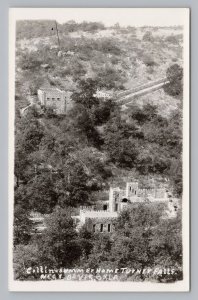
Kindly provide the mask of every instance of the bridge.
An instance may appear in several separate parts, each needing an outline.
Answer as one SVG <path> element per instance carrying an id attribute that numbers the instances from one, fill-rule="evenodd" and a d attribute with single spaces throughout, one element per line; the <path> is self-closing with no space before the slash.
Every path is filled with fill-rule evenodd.
<path id="1" fill-rule="evenodd" d="M 133 99 L 139 96 L 142 96 L 153 92 L 162 88 L 166 85 L 170 83 L 170 82 L 166 77 L 164 78 L 150 82 L 147 83 L 136 87 L 117 94 L 116 97 L 116 103 L 119 105 L 126 105 L 131 103 L 132 101 L 133 103 Z"/>

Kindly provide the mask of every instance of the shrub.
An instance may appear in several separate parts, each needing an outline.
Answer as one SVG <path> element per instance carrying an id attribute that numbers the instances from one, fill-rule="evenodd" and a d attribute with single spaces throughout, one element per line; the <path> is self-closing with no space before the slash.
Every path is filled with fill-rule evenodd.
<path id="1" fill-rule="evenodd" d="M 178 36 L 172 35 L 168 36 L 167 36 L 165 40 L 167 42 L 171 44 L 174 44 L 175 45 L 179 43 L 179 41 Z"/>
<path id="2" fill-rule="evenodd" d="M 147 56 L 143 56 L 142 60 L 144 64 L 148 67 L 152 67 L 156 65 L 156 63 L 152 57 L 145 55 Z"/>
<path id="3" fill-rule="evenodd" d="M 148 31 L 143 35 L 142 40 L 148 42 L 153 42 L 154 40 L 154 38 L 151 32 Z"/>

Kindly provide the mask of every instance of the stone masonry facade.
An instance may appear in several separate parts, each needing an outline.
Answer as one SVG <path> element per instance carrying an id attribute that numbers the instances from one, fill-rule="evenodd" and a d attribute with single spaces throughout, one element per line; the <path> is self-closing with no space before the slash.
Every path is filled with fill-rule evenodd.
<path id="1" fill-rule="evenodd" d="M 98 201 L 97 206 L 86 206 L 80 207 L 79 215 L 72 217 L 77 226 L 78 231 L 84 224 L 88 230 L 94 232 L 107 232 L 109 233 L 114 231 L 115 221 L 119 215 L 119 213 L 128 208 L 135 203 L 163 202 L 167 204 L 167 211 L 166 215 L 170 218 L 175 217 L 177 212 L 178 206 L 178 199 L 170 198 L 169 192 L 164 188 L 154 188 L 140 189 L 137 181 L 132 182 L 127 182 L 124 190 L 117 187 L 116 188 L 110 187 L 109 194 L 109 199 L 105 201 Z"/>

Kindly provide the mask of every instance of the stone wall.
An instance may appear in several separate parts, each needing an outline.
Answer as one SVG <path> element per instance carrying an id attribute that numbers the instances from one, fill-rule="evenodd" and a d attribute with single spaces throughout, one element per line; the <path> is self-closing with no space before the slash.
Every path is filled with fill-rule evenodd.
<path id="1" fill-rule="evenodd" d="M 84 211 L 86 210 L 80 210 L 80 221 L 84 224 L 86 219 L 88 218 L 92 219 L 97 218 L 116 218 L 118 217 L 118 213 L 117 212 L 113 212 L 101 210 L 97 211 L 98 210 L 90 210 Z"/>
<path id="2" fill-rule="evenodd" d="M 135 182 L 127 182 L 126 185 L 126 189 L 121 189 L 118 187 L 114 188 L 110 186 L 109 197 L 109 211 L 114 212 L 119 212 L 122 210 L 123 204 L 122 206 L 123 199 L 127 199 L 131 202 L 142 202 L 150 200 L 151 201 L 166 200 L 167 198 L 167 194 L 164 188 L 141 188 L 141 190 L 138 186 L 138 182 L 133 181 Z"/>
<path id="3" fill-rule="evenodd" d="M 87 218 L 85 224 L 88 231 L 95 233 L 110 233 L 114 231 L 115 229 L 115 223 L 117 218 Z"/>

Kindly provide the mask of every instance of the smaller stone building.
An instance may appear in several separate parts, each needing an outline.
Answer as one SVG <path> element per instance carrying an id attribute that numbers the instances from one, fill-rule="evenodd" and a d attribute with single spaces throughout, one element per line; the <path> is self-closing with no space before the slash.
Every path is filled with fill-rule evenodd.
<path id="1" fill-rule="evenodd" d="M 44 215 L 40 213 L 36 212 L 33 212 L 33 210 L 30 214 L 30 218 L 29 218 L 32 222 L 32 230 L 31 234 L 40 234 L 46 229 L 45 218 L 49 215 Z"/>
<path id="2" fill-rule="evenodd" d="M 64 91 L 57 88 L 40 88 L 37 93 L 38 95 L 38 99 L 41 105 L 47 108 L 51 108 L 58 114 L 66 114 L 66 113 L 68 109 L 69 99 L 69 94 Z"/>

